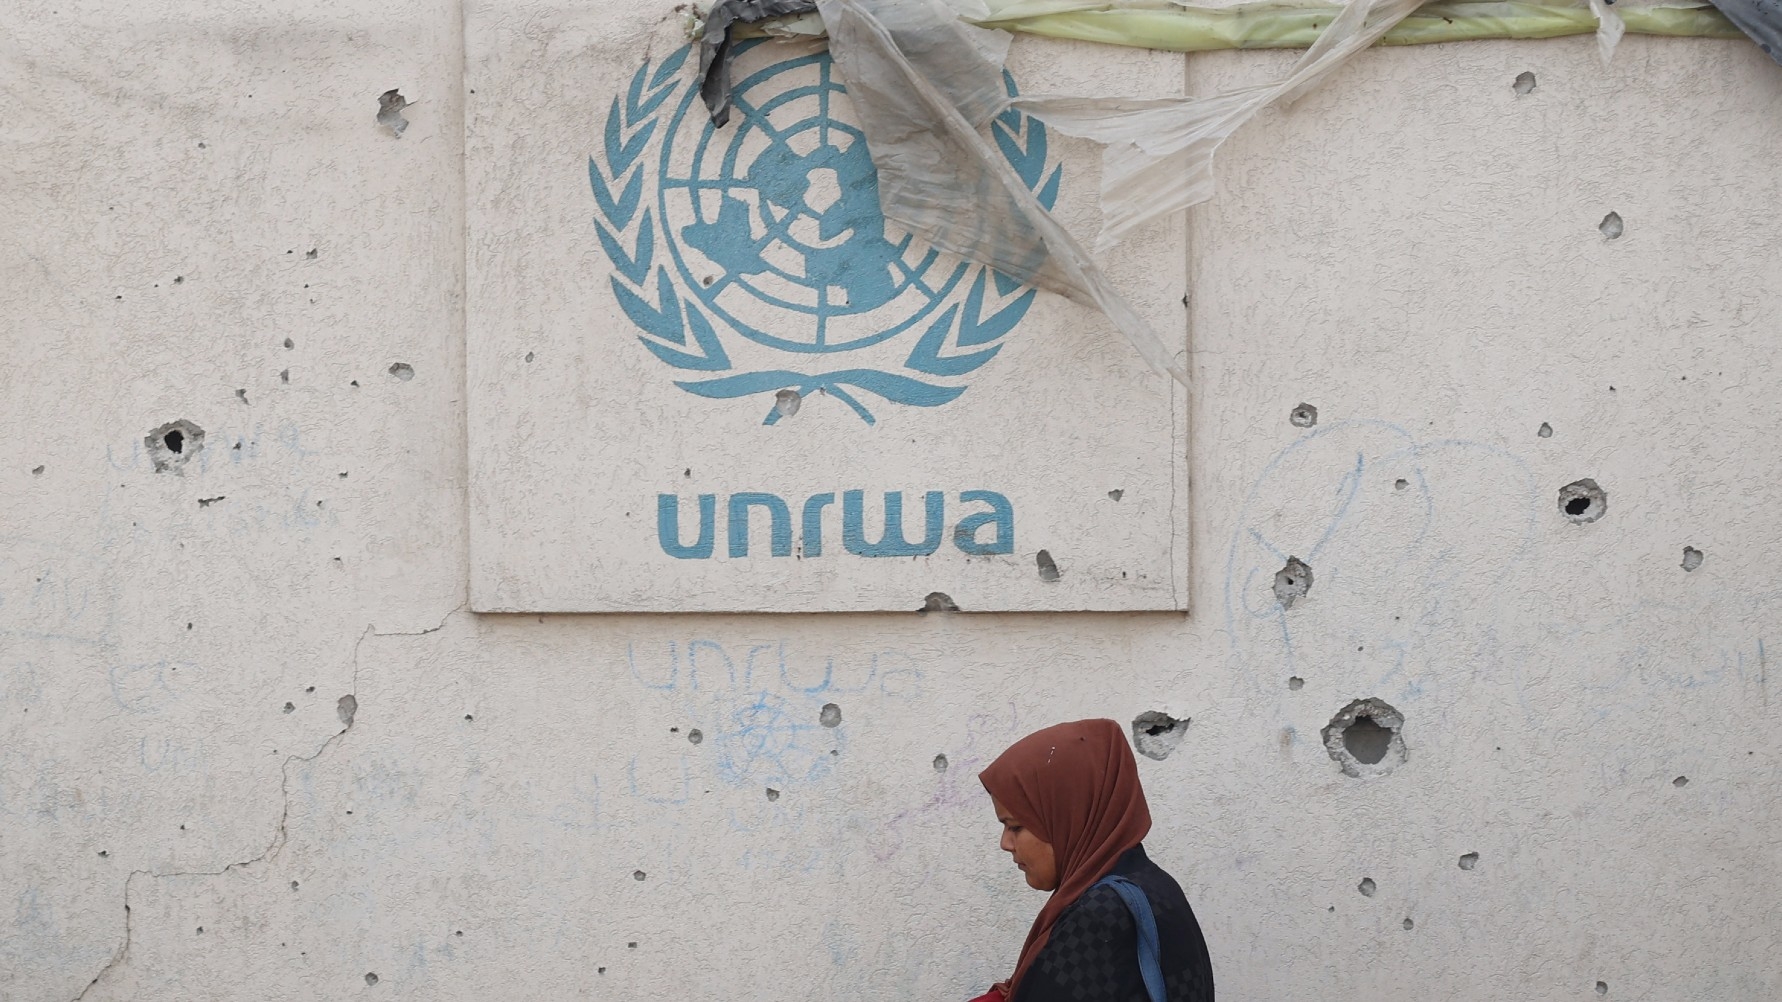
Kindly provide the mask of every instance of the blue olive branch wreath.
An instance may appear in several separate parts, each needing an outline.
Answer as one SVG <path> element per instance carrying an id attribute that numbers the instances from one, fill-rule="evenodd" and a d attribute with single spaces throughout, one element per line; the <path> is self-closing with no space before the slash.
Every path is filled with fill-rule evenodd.
<path id="1" fill-rule="evenodd" d="M 678 289 L 667 266 L 656 261 L 663 230 L 645 197 L 644 155 L 656 134 L 661 106 L 685 85 L 677 77 L 692 48 L 684 47 L 654 66 L 647 61 L 633 76 L 624 95 L 614 97 L 606 119 L 599 156 L 589 156 L 588 172 L 597 210 L 593 229 L 614 270 L 609 283 L 620 308 L 639 330 L 638 340 L 661 361 L 684 372 L 727 373 L 734 367 L 713 324 L 695 300 Z M 801 396 L 821 391 L 843 402 L 869 425 L 877 420 L 850 388 L 899 404 L 934 408 L 958 398 L 967 387 L 926 381 L 916 376 L 956 379 L 976 371 L 1001 352 L 1002 340 L 1027 313 L 1037 292 L 1031 288 L 986 314 L 985 301 L 992 286 L 999 301 L 1017 293 L 1020 283 L 988 268 L 980 268 L 963 301 L 950 304 L 929 326 L 904 363 L 905 375 L 855 367 L 813 374 L 779 369 L 675 381 L 678 387 L 705 398 L 730 399 L 791 388 Z M 1048 133 L 1040 123 L 1011 108 L 992 123 L 991 134 L 1010 165 L 1048 208 L 1057 201 L 1061 169 L 1047 171 Z M 771 407 L 763 423 L 776 424 L 783 411 Z"/>

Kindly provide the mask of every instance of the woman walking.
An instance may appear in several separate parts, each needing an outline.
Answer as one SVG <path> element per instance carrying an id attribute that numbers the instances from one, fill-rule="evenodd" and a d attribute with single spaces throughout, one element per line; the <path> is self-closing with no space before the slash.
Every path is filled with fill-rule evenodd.
<path id="1" fill-rule="evenodd" d="M 1121 727 L 1112 720 L 1100 719 L 1061 724 L 1038 731 L 1015 743 L 979 775 L 1003 827 L 1001 843 L 1033 889 L 1052 892 L 1031 927 L 1012 977 L 973 1002 L 1213 1002 L 1214 992 L 1210 959 L 1197 921 L 1177 882 L 1147 857 L 1141 843 L 1152 824 L 1134 759 Z"/>

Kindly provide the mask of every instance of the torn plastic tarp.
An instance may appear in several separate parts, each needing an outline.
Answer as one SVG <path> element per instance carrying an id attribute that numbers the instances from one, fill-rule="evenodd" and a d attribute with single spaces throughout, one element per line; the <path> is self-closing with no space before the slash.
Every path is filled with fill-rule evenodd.
<path id="1" fill-rule="evenodd" d="M 731 107 L 730 63 L 732 56 L 732 26 L 738 22 L 753 23 L 770 19 L 809 14 L 818 9 L 814 0 L 718 0 L 705 19 L 701 43 L 701 55 L 699 68 L 700 92 L 714 125 L 721 127 L 727 123 Z"/>
<path id="2" fill-rule="evenodd" d="M 1472 37 L 1542 37 L 1596 31 L 1605 62 L 1626 29 L 1655 34 L 1733 37 L 1732 25 L 1696 1 L 1623 7 L 1626 19 L 1608 10 L 1604 0 L 1558 5 L 1502 0 L 1421 4 L 1420 0 L 1355 0 L 1345 6 L 1302 9 L 1252 5 L 1220 11 L 1169 0 L 1092 3 L 1068 0 L 947 0 L 960 8 L 978 4 L 983 12 L 962 12 L 975 25 L 1165 49 L 1310 45 L 1291 73 L 1281 81 L 1203 98 L 1109 100 L 1064 96 L 1020 97 L 1018 107 L 1062 131 L 1104 143 L 1103 224 L 1097 249 L 1108 249 L 1135 228 L 1208 199 L 1213 194 L 1212 163 L 1220 144 L 1265 107 L 1296 100 L 1361 51 L 1386 39 L 1402 44 Z M 1008 104 L 999 81 L 1002 59 L 982 33 L 965 28 L 934 0 L 816 0 L 839 73 L 851 91 L 879 177 L 884 214 L 934 245 L 1105 312 L 1150 364 L 1186 383 L 1185 371 L 1155 333 L 1115 290 L 1088 254 L 1032 196 L 977 130 Z M 1083 19 L 1134 14 L 1151 20 L 1142 38 L 1108 37 L 1105 22 L 1083 31 Z M 1256 30 L 1273 19 L 1292 21 L 1289 40 Z M 1217 23 L 1237 29 L 1207 44 L 1205 26 Z M 1474 17 L 1474 24 L 1456 28 L 1457 14 Z M 815 34 L 807 19 L 796 33 Z"/>
<path id="3" fill-rule="evenodd" d="M 1375 44 L 1392 27 L 1416 9 L 1423 0 L 1356 0 L 1343 8 L 1285 78 L 1270 84 L 1248 87 L 1204 98 L 1117 101 L 1059 96 L 1022 97 L 1016 106 L 1063 132 L 1105 143 L 1102 179 L 1103 226 L 1097 250 L 1108 249 L 1136 227 L 1210 199 L 1214 190 L 1212 167 L 1215 154 L 1225 140 L 1260 111 L 1275 102 L 1296 100 L 1360 51 Z"/>
<path id="4" fill-rule="evenodd" d="M 1714 0 L 1715 6 L 1747 35 L 1778 64 L 1782 64 L 1782 0 Z"/>
<path id="5" fill-rule="evenodd" d="M 976 32 L 936 0 L 877 0 L 870 8 L 861 0 L 818 0 L 834 62 L 853 102 L 878 176 L 883 213 L 932 245 L 993 267 L 1007 276 L 1102 310 L 1151 366 L 1187 384 L 1186 368 L 1130 304 L 1115 289 L 1084 248 L 1051 216 L 979 129 L 1008 106 L 1001 67 L 969 33 Z"/>
<path id="6" fill-rule="evenodd" d="M 1608 5 L 1614 0 L 1588 0 L 1589 9 L 1599 22 L 1595 33 L 1601 59 L 1604 66 L 1608 66 L 1618 45 L 1626 30 L 1625 23 L 1619 14 Z"/>
<path id="7" fill-rule="evenodd" d="M 1105 143 L 1102 183 L 1103 226 L 1095 249 L 1105 251 L 1138 227 L 1211 198 L 1213 191 L 1212 161 L 1220 145 L 1241 126 L 1270 104 L 1295 101 L 1359 51 L 1378 43 L 1414 14 L 1442 16 L 1416 0 L 1356 0 L 1341 9 L 1284 80 L 1203 98 L 1122 101 L 1040 96 L 1023 97 L 1016 102 L 1021 109 L 1063 132 Z M 1115 8 L 1156 7 L 1156 3 L 1092 4 L 1061 0 L 1017 0 L 998 4 L 990 24 L 1006 24 L 1011 13 Z M 1623 31 L 1623 20 L 1614 13 L 1574 8 L 1574 24 L 1586 17 L 1594 21 L 1602 57 L 1606 63 Z M 1590 0 L 1598 8 L 1603 0 Z"/>

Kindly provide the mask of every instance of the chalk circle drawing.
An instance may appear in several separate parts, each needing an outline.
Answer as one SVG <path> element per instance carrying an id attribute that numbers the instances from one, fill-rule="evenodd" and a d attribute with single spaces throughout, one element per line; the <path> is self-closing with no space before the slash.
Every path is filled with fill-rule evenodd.
<path id="1" fill-rule="evenodd" d="M 611 290 L 645 348 L 684 376 L 675 385 L 702 398 L 725 399 L 762 395 L 769 426 L 798 411 L 789 402 L 819 391 L 843 402 L 869 425 L 877 421 L 862 394 L 904 406 L 935 407 L 954 401 L 967 389 L 962 380 L 992 360 L 1033 303 L 1036 291 L 991 269 L 942 254 L 889 223 L 881 213 L 877 173 L 827 52 L 785 58 L 747 76 L 734 86 L 735 124 L 722 130 L 710 126 L 693 80 L 679 75 L 692 48 L 685 47 L 658 63 L 645 62 L 611 104 L 597 152 L 588 158 L 597 238 L 613 268 Z M 992 122 L 991 135 L 1010 166 L 1047 208 L 1056 202 L 1062 169 L 1048 163 L 1048 133 L 1038 121 L 1011 109 Z M 836 366 L 834 359 L 869 349 L 870 360 Z M 744 352 L 778 363 L 750 369 L 739 360 Z M 760 44 L 739 46 L 738 57 Z"/>
<path id="2" fill-rule="evenodd" d="M 1237 662 L 1257 688 L 1287 699 L 1280 676 L 1350 679 L 1396 701 L 1413 702 L 1443 677 L 1428 664 L 1430 638 L 1440 635 L 1446 648 L 1489 644 L 1496 614 L 1467 596 L 1492 588 L 1525 559 L 1535 545 L 1540 490 L 1525 460 L 1493 444 L 1455 439 L 1424 441 L 1408 429 L 1384 421 L 1364 420 L 1322 425 L 1276 454 L 1254 482 L 1229 540 L 1224 586 L 1225 624 Z M 1316 568 L 1316 587 L 1305 605 L 1287 602 L 1284 568 Z"/>

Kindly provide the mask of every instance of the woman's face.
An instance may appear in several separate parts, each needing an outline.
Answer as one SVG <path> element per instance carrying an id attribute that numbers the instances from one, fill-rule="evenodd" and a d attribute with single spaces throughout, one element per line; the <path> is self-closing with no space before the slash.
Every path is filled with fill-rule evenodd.
<path id="1" fill-rule="evenodd" d="M 1052 845 L 1042 840 L 1013 817 L 1001 803 L 992 799 L 996 815 L 1003 827 L 1000 848 L 1011 854 L 1018 868 L 1022 871 L 1029 886 L 1037 890 L 1052 891 L 1058 887 L 1058 879 L 1056 859 Z"/>

